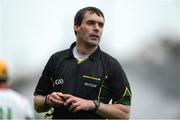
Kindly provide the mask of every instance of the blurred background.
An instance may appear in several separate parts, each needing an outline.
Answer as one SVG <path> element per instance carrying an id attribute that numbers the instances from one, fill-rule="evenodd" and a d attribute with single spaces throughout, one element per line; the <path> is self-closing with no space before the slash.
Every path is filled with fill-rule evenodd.
<path id="1" fill-rule="evenodd" d="M 75 13 L 81 8 L 88 6 L 94 6 L 99 8 L 104 12 L 106 20 L 102 39 L 100 45 L 102 49 L 120 61 L 126 73 L 130 83 L 133 95 L 131 117 L 133 119 L 176 119 L 180 118 L 180 52 L 180 0 L 97 0 L 0 0 L 0 58 L 6 60 L 9 66 L 9 73 L 10 79 L 9 84 L 14 89 L 29 98 L 33 107 L 33 93 L 43 69 L 49 58 L 54 52 L 68 48 L 75 39 L 73 28 L 73 21 Z M 42 114 L 38 114 L 35 112 L 37 118 L 42 118 Z"/>

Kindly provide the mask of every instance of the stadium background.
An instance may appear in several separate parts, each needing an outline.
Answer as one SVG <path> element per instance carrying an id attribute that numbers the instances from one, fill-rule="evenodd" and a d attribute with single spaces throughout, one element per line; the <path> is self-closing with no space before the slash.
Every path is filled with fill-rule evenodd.
<path id="1" fill-rule="evenodd" d="M 131 119 L 175 119 L 180 118 L 180 86 L 179 88 L 180 80 L 180 14 L 180 0 L 96 0 L 0 0 L 0 57 L 6 60 L 9 65 L 10 79 L 9 83 L 13 88 L 29 98 L 33 107 L 33 92 L 44 66 L 51 54 L 59 50 L 65 49 L 69 47 L 71 43 L 75 40 L 73 28 L 73 18 L 77 10 L 86 6 L 95 6 L 100 8 L 104 12 L 106 20 L 103 36 L 101 43 L 101 49 L 107 52 L 120 61 L 124 68 L 129 79 L 133 94 Z M 43 115 L 36 114 L 38 119 Z"/>

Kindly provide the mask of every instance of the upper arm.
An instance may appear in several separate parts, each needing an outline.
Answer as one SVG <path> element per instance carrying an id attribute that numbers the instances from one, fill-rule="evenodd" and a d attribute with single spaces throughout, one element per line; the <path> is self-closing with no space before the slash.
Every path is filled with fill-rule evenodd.
<path id="1" fill-rule="evenodd" d="M 37 95 L 42 95 L 44 96 L 48 94 L 52 91 L 53 87 L 53 84 L 51 80 L 53 76 L 53 58 L 51 55 L 51 57 L 47 63 L 45 67 L 39 80 L 35 89 L 34 95 L 36 96 Z"/>
<path id="2" fill-rule="evenodd" d="M 131 91 L 129 83 L 126 75 L 122 67 L 119 63 L 120 62 L 115 61 L 114 62 L 111 67 L 110 72 L 110 76 L 109 80 L 111 89 L 111 95 L 113 102 L 112 100 L 113 105 L 114 103 L 119 104 L 127 105 L 130 106 L 131 104 Z"/>

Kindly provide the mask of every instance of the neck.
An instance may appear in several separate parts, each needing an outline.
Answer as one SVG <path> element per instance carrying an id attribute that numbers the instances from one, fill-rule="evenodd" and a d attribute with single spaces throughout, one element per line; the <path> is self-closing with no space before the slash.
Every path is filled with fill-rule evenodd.
<path id="1" fill-rule="evenodd" d="M 93 53 L 97 48 L 99 46 L 95 46 L 91 47 L 93 46 L 88 46 L 81 43 L 77 41 L 76 42 L 76 47 L 78 52 L 83 55 L 89 55 Z"/>

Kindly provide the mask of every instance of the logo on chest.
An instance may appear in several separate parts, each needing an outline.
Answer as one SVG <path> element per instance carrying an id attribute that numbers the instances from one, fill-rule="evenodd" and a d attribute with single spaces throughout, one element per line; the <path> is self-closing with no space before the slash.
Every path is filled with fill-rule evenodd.
<path id="1" fill-rule="evenodd" d="M 60 79 L 56 79 L 54 83 L 56 84 L 54 85 L 60 85 L 64 83 L 64 81 L 61 77 Z"/>

